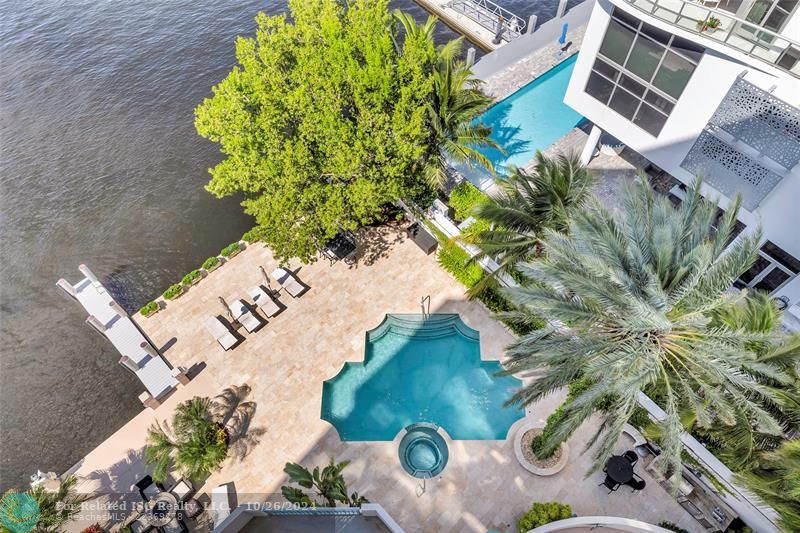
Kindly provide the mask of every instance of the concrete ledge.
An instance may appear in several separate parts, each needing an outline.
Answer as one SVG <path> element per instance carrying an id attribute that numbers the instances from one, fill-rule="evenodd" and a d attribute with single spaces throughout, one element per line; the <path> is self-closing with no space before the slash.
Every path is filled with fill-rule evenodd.
<path id="1" fill-rule="evenodd" d="M 669 530 L 644 522 L 636 520 L 624 518 L 605 516 L 587 516 L 585 517 L 576 517 L 552 522 L 531 530 L 527 533 L 552 533 L 560 531 L 589 531 L 597 528 L 612 531 L 635 533 L 670 533 Z"/>

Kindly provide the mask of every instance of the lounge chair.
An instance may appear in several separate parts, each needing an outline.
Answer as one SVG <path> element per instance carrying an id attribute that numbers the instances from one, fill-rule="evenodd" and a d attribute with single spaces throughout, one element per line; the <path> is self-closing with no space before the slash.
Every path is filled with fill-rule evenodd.
<path id="1" fill-rule="evenodd" d="M 257 318 L 249 309 L 243 300 L 237 299 L 228 305 L 234 319 L 244 326 L 247 331 L 251 333 L 253 332 L 263 325 L 262 321 Z"/>
<path id="2" fill-rule="evenodd" d="M 297 298 L 306 291 L 308 287 L 300 283 L 293 273 L 283 268 L 278 268 L 272 272 L 272 277 L 276 279 L 277 281 L 292 297 Z"/>
<path id="3" fill-rule="evenodd" d="M 232 494 L 231 483 L 215 487 L 211 492 L 211 504 L 210 509 L 213 520 L 213 524 L 215 528 L 221 524 L 230 514 L 231 510 L 231 496 Z"/>
<path id="4" fill-rule="evenodd" d="M 234 346 L 239 340 L 232 334 L 221 320 L 217 317 L 208 317 L 205 323 L 206 328 L 223 348 L 224 350 L 228 350 Z"/>
<path id="5" fill-rule="evenodd" d="M 278 314 L 281 310 L 281 308 L 261 286 L 253 286 L 247 292 L 254 302 L 264 313 L 268 317 L 272 317 Z"/>

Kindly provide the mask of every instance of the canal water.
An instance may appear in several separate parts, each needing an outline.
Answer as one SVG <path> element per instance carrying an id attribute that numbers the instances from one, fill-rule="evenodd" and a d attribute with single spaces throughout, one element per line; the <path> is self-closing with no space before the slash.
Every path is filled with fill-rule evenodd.
<path id="1" fill-rule="evenodd" d="M 218 201 L 203 190 L 208 171 L 220 158 L 215 146 L 197 136 L 193 126 L 193 109 L 234 64 L 234 36 L 252 34 L 256 12 L 279 13 L 286 9 L 285 1 L 111 0 L 38 1 L 0 0 L 0 245 L 0 490 L 27 486 L 27 477 L 37 469 L 61 473 L 140 411 L 140 383 L 116 363 L 120 355 L 84 322 L 85 312 L 54 286 L 57 278 L 78 279 L 77 265 L 85 261 L 131 312 L 247 230 L 251 224 L 234 197 Z M 534 6 L 542 21 L 552 16 L 557 2 L 508 1 L 502 4 L 526 17 Z M 391 3 L 422 20 L 426 13 L 411 0 L 395 0 Z M 457 36 L 440 23 L 436 39 L 443 41 Z"/>

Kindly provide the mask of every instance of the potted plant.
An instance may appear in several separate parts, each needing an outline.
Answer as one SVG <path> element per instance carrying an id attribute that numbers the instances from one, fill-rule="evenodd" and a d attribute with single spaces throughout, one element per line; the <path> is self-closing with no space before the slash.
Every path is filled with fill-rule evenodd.
<path id="1" fill-rule="evenodd" d="M 241 250 L 240 244 L 237 242 L 229 245 L 222 249 L 220 255 L 228 259 L 232 258 L 238 254 Z"/>
<path id="2" fill-rule="evenodd" d="M 698 20 L 697 25 L 698 31 L 712 33 L 721 27 L 721 20 L 717 17 L 711 15 L 705 20 Z"/>
<path id="3" fill-rule="evenodd" d="M 182 279 L 181 284 L 185 286 L 192 286 L 197 284 L 201 280 L 202 276 L 200 270 L 193 270 L 185 275 Z"/>
<path id="4" fill-rule="evenodd" d="M 142 316 L 147 317 L 151 316 L 159 311 L 160 307 L 158 303 L 154 301 L 150 301 L 142 307 L 140 308 L 139 312 Z"/>
<path id="5" fill-rule="evenodd" d="M 162 296 L 167 300 L 172 300 L 177 298 L 182 295 L 184 291 L 184 287 L 180 284 L 174 284 L 165 290 Z"/>
<path id="6" fill-rule="evenodd" d="M 106 530 L 97 523 L 83 529 L 81 533 L 106 533 Z"/>
<path id="7" fill-rule="evenodd" d="M 216 414 L 221 406 L 204 397 L 196 397 L 178 405 L 173 414 L 171 423 L 167 421 L 157 422 L 149 428 L 145 450 L 145 462 L 155 466 L 151 477 L 158 483 L 164 483 L 172 470 L 177 470 L 181 476 L 191 479 L 200 479 L 217 470 L 228 454 L 229 438 L 227 431 L 218 419 Z"/>
<path id="8" fill-rule="evenodd" d="M 260 241 L 255 228 L 244 233 L 240 241 L 250 244 Z"/>
<path id="9" fill-rule="evenodd" d="M 219 257 L 213 256 L 205 260 L 201 267 L 208 272 L 211 272 L 218 268 L 221 264 Z"/>

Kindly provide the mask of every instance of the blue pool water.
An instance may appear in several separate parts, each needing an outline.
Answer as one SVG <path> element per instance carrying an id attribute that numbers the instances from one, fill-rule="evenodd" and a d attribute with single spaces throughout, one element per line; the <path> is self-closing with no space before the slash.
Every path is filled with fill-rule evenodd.
<path id="1" fill-rule="evenodd" d="M 418 315 L 387 315 L 381 325 L 367 333 L 365 362 L 345 364 L 341 372 L 323 384 L 322 417 L 336 428 L 343 441 L 391 441 L 404 427 L 421 422 L 439 425 L 455 440 L 500 440 L 506 438 L 509 427 L 524 414 L 522 409 L 502 405 L 522 383 L 516 378 L 494 376 L 501 368 L 499 361 L 481 361 L 478 332 L 468 327 L 455 314 L 435 314 L 425 321 Z"/>
<path id="2" fill-rule="evenodd" d="M 489 148 L 480 149 L 482 153 L 492 162 L 498 174 L 503 174 L 508 165 L 522 166 L 533 158 L 537 149 L 543 151 L 579 124 L 584 117 L 562 102 L 577 58 L 575 54 L 484 112 L 477 120 L 492 128 L 492 138 L 506 151 L 505 155 L 498 150 Z"/>

